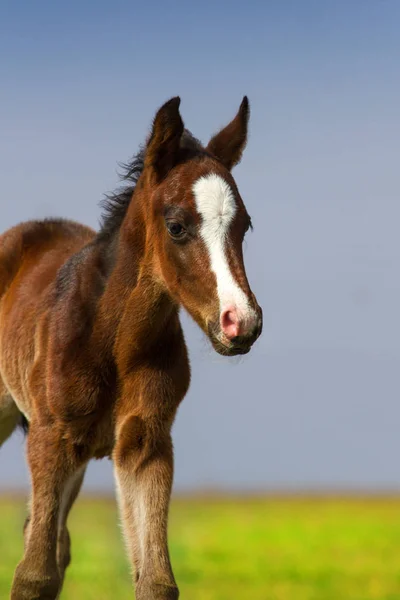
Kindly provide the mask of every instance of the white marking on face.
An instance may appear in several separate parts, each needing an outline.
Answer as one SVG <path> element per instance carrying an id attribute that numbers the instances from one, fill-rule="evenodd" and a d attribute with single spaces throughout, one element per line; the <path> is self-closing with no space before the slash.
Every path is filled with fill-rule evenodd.
<path id="1" fill-rule="evenodd" d="M 193 190 L 197 209 L 202 219 L 200 233 L 204 241 L 210 257 L 211 268 L 216 277 L 218 294 L 221 312 L 229 306 L 235 307 L 239 314 L 245 319 L 253 316 L 254 312 L 249 303 L 249 299 L 234 279 L 229 266 L 226 254 L 226 242 L 230 226 L 235 216 L 237 209 L 234 193 L 229 185 L 220 175 L 210 174 L 200 178 L 194 183 Z"/>

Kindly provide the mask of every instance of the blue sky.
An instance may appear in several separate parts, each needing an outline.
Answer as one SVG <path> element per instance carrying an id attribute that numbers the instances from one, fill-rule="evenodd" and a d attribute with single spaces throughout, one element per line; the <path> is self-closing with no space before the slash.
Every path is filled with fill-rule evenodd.
<path id="1" fill-rule="evenodd" d="M 175 424 L 176 487 L 217 486 L 232 488 L 317 487 L 400 487 L 396 456 L 400 453 L 399 351 L 400 325 L 397 313 L 400 302 L 399 260 L 400 52 L 400 4 L 394 0 L 317 2 L 294 1 L 173 3 L 147 2 L 136 8 L 132 2 L 94 3 L 2 2 L 0 6 L 0 135 L 1 230 L 25 219 L 60 214 L 97 226 L 101 195 L 115 187 L 117 162 L 128 159 L 145 139 L 156 108 L 172 95 L 181 95 L 184 122 L 203 142 L 234 115 L 244 94 L 249 96 L 252 108 L 250 144 L 235 175 L 256 229 L 246 242 L 245 257 L 250 280 L 265 312 L 264 336 L 246 359 L 227 361 L 215 356 L 193 324 L 184 316 L 193 369 L 193 383 Z M 17 435 L 0 453 L 0 481 L 8 486 L 24 483 L 21 439 Z M 89 473 L 88 486 L 111 486 L 110 464 L 98 463 Z"/>

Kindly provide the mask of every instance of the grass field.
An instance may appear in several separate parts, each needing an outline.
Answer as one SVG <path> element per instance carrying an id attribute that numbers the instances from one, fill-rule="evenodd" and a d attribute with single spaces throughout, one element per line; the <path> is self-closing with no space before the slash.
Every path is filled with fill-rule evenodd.
<path id="1" fill-rule="evenodd" d="M 400 596 L 400 499 L 272 499 L 224 500 L 177 499 L 172 503 L 170 525 L 170 543 L 173 565 L 183 600 L 373 600 L 398 600 Z M 73 540 L 73 558 L 62 596 L 62 600 L 124 600 L 133 597 L 115 506 L 112 501 L 83 499 L 79 500 L 71 516 L 70 527 Z M 24 502 L 4 498 L 0 503 L 0 600 L 8 598 L 13 571 L 22 554 L 22 538 L 21 529 L 25 514 Z"/>

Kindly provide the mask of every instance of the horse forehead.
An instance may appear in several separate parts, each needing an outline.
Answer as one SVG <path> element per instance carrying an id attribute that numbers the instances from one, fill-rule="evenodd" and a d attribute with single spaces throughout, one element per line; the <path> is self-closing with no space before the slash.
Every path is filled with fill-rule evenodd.
<path id="1" fill-rule="evenodd" d="M 193 183 L 192 188 L 196 209 L 203 219 L 209 221 L 214 221 L 217 217 L 230 222 L 234 217 L 239 207 L 237 201 L 235 192 L 232 185 L 220 174 L 211 172 L 200 176 Z"/>

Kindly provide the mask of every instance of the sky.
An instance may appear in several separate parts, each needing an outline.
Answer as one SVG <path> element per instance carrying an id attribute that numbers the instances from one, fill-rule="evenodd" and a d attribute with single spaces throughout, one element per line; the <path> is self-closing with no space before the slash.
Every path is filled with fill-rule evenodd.
<path id="1" fill-rule="evenodd" d="M 235 115 L 244 94 L 248 94 L 252 109 L 248 147 L 234 175 L 255 227 L 245 244 L 245 261 L 250 282 L 264 313 L 264 333 L 249 355 L 240 359 L 218 357 L 189 317 L 182 315 L 192 364 L 192 384 L 173 428 L 175 452 L 175 489 L 272 490 L 336 489 L 369 490 L 400 489 L 400 377 L 400 279 L 399 274 L 400 160 L 400 4 L 395 0 L 224 2 L 123 2 L 24 2 L 3 0 L 0 6 L 0 227 L 1 231 L 23 220 L 61 215 L 98 227 L 100 198 L 117 184 L 117 163 L 128 159 L 145 139 L 156 109 L 171 96 L 180 95 L 184 124 L 204 142 Z M 0 490 L 27 486 L 23 437 L 17 433 L 0 451 Z M 109 490 L 114 485 L 110 460 L 91 464 L 86 481 L 86 490 Z"/>

